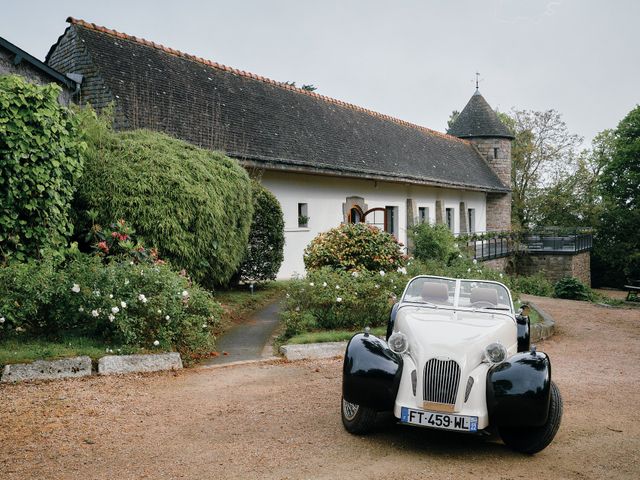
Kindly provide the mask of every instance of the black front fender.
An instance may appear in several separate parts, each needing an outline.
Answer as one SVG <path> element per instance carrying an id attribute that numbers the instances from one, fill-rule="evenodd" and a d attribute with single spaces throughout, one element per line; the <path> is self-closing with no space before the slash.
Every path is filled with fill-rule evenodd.
<path id="1" fill-rule="evenodd" d="M 343 396 L 345 400 L 380 411 L 392 410 L 398 390 L 402 371 L 402 357 L 390 350 L 386 342 L 372 335 L 359 333 L 353 336 L 346 349 L 343 367 Z"/>
<path id="2" fill-rule="evenodd" d="M 516 354 L 504 362 L 490 368 L 487 374 L 487 383 L 486 387 L 487 403 L 490 424 L 498 426 L 540 426 L 546 422 L 549 410 L 551 375 L 551 366 L 548 356 L 541 352 L 525 352 Z"/>

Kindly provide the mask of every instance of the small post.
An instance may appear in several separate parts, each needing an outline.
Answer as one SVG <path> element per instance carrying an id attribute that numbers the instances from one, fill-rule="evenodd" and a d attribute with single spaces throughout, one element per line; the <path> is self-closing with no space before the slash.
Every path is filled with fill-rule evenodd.
<path id="1" fill-rule="evenodd" d="M 252 282 L 250 283 L 250 287 L 251 295 L 255 294 L 254 293 L 254 283 Z"/>

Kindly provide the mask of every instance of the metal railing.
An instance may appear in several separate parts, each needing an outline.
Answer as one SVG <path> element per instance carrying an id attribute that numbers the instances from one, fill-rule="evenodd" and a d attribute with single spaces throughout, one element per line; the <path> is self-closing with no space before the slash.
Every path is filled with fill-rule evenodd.
<path id="1" fill-rule="evenodd" d="M 590 250 L 593 246 L 593 237 L 591 233 L 576 231 L 572 233 L 562 232 L 556 229 L 525 232 L 485 232 L 462 236 L 461 239 L 475 259 L 482 260 L 487 260 L 505 257 L 509 256 L 518 251 L 534 254 L 566 254 L 577 253 Z"/>

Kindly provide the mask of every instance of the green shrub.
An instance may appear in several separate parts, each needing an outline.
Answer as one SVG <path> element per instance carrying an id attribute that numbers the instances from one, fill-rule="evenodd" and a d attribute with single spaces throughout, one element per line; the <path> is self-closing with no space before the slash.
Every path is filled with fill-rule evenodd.
<path id="1" fill-rule="evenodd" d="M 213 346 L 212 330 L 219 325 L 221 308 L 209 293 L 173 271 L 166 265 L 140 264 L 127 261 L 104 264 L 99 257 L 77 253 L 69 256 L 66 262 L 57 264 L 44 260 L 0 268 L 0 280 L 16 277 L 16 281 L 0 294 L 0 317 L 5 319 L 0 328 L 0 335 L 53 336 L 69 334 L 105 339 L 115 344 L 148 349 L 177 350 L 186 355 L 210 352 Z M 27 274 L 45 271 L 44 277 L 29 279 Z M 42 283 L 43 294 L 37 294 L 38 281 Z"/>
<path id="2" fill-rule="evenodd" d="M 275 279 L 283 260 L 284 238 L 284 223 L 282 210 L 279 202 L 274 195 L 256 181 L 252 183 L 253 209 L 253 217 L 249 234 L 248 246 L 246 255 L 240 267 L 240 279 L 247 281 L 261 282 Z"/>
<path id="3" fill-rule="evenodd" d="M 514 289 L 521 293 L 539 296 L 549 297 L 553 295 L 554 291 L 553 286 L 542 274 L 538 273 L 531 276 L 519 276 L 513 278 L 513 289 Z"/>
<path id="4" fill-rule="evenodd" d="M 410 228 L 409 233 L 414 245 L 414 255 L 417 260 L 426 261 L 434 260 L 447 263 L 458 254 L 459 250 L 455 237 L 446 225 L 442 224 L 433 225 L 426 223 L 421 223 Z"/>
<path id="5" fill-rule="evenodd" d="M 40 257 L 45 249 L 61 249 L 65 247 L 72 232 L 72 225 L 69 214 L 75 183 L 82 173 L 84 144 L 79 138 L 76 117 L 58 103 L 59 87 L 53 84 L 42 86 L 29 83 L 17 76 L 0 76 L 0 261 L 6 263 L 11 257 L 23 261 L 29 256 Z"/>
<path id="6" fill-rule="evenodd" d="M 253 209 L 250 201 L 251 184 L 247 174 L 237 162 L 219 153 L 202 149 L 160 133 L 145 131 L 114 133 L 89 115 L 85 115 L 88 149 L 85 178 L 79 187 L 76 205 L 84 232 L 90 228 L 89 210 L 95 212 L 97 224 L 107 225 L 115 218 L 125 218 L 150 247 L 157 247 L 161 256 L 179 268 L 185 269 L 198 281 L 209 286 L 225 284 L 237 269 L 245 253 Z"/>
<path id="7" fill-rule="evenodd" d="M 392 235 L 373 226 L 363 223 L 344 224 L 316 236 L 306 248 L 304 254 L 304 262 L 307 270 L 325 267 L 347 271 L 355 270 L 384 271 L 394 271 L 405 266 L 406 259 L 401 250 L 401 246 Z"/>
<path id="8" fill-rule="evenodd" d="M 554 284 L 554 296 L 558 298 L 590 301 L 593 296 L 590 288 L 585 285 L 578 279 L 574 277 L 564 277 Z"/>
<path id="9" fill-rule="evenodd" d="M 286 336 L 291 336 L 308 330 L 319 329 L 325 330 L 362 328 L 367 325 L 374 327 L 386 324 L 393 303 L 396 297 L 401 295 L 408 279 L 407 275 L 397 272 L 390 272 L 383 275 L 379 272 L 334 270 L 328 267 L 310 270 L 306 278 L 292 281 L 288 288 L 283 313 L 283 322 Z"/>

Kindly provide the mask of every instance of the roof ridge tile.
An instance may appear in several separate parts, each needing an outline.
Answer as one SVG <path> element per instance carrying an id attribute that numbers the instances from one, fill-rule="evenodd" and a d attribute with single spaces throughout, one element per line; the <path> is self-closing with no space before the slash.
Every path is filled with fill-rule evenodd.
<path id="1" fill-rule="evenodd" d="M 469 140 L 463 139 L 397 118 L 387 114 L 383 114 L 354 104 L 306 90 L 256 74 L 237 69 L 200 57 L 193 55 L 141 38 L 91 23 L 70 16 L 66 19 L 68 23 L 111 35 L 115 37 L 128 40 L 151 47 L 169 54 L 241 76 L 277 86 L 281 88 L 312 97 L 346 108 L 366 113 L 372 116 L 393 122 L 400 125 L 416 129 L 424 133 L 440 137 L 447 140 L 470 144 Z"/>

